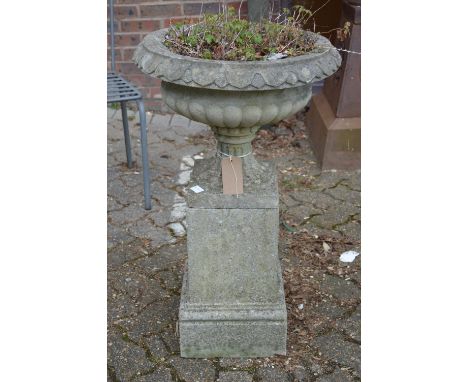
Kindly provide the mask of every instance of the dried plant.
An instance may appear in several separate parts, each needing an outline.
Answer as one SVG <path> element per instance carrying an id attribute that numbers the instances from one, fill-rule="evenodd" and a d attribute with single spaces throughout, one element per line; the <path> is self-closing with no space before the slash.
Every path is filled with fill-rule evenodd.
<path id="1" fill-rule="evenodd" d="M 306 33 L 302 28 L 313 15 L 314 13 L 300 5 L 293 7 L 292 14 L 287 8 L 275 17 L 271 11 L 268 20 L 262 20 L 258 23 L 245 20 L 240 18 L 240 10 L 237 15 L 233 7 L 229 8 L 223 2 L 221 14 L 205 14 L 201 16 L 201 21 L 196 24 L 188 24 L 184 22 L 172 24 L 169 29 L 164 42 L 167 47 L 176 53 L 193 57 L 216 60 L 241 61 L 263 60 L 277 54 L 277 57 L 296 56 L 316 51 L 322 51 L 323 47 L 317 46 L 317 34 Z"/>

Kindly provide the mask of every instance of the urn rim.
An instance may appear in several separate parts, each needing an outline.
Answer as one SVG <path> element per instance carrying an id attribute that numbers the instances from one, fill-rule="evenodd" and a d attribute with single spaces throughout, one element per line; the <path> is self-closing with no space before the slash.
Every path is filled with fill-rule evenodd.
<path id="1" fill-rule="evenodd" d="M 339 67 L 341 63 L 341 56 L 326 37 L 318 35 L 318 44 L 326 49 L 322 52 L 313 52 L 298 56 L 269 61 L 234 61 L 212 60 L 181 55 L 173 52 L 162 43 L 169 28 L 165 28 L 150 33 L 144 38 L 135 51 L 133 59 L 136 64 L 145 74 L 159 78 L 164 81 L 192 87 L 198 87 L 225 90 L 257 90 L 280 89 L 302 86 L 319 81 L 333 74 Z"/>

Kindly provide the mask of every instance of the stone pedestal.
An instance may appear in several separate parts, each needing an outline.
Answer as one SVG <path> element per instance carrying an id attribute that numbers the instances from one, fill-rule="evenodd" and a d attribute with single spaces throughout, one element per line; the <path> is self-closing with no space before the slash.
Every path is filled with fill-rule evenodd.
<path id="1" fill-rule="evenodd" d="M 243 167 L 244 193 L 240 195 L 224 195 L 222 191 L 220 157 L 196 162 L 190 186 L 198 185 L 205 190 L 198 194 L 188 191 L 187 233 L 188 265 L 183 285 L 179 317 L 179 326 L 181 353 L 182 357 L 260 357 L 286 353 L 286 334 L 287 330 L 286 309 L 277 247 L 278 241 L 279 200 L 277 186 L 276 171 L 272 165 L 255 161 L 251 151 L 251 143 L 259 126 L 278 122 L 302 109 L 310 100 L 313 84 L 333 74 L 341 64 L 341 57 L 325 37 L 306 32 L 306 36 L 316 39 L 317 49 L 304 55 L 272 61 L 230 61 L 210 60 L 179 55 L 171 51 L 164 43 L 168 29 L 161 29 L 146 36 L 135 51 L 133 60 L 144 73 L 161 79 L 162 97 L 172 110 L 192 120 L 210 125 L 218 142 L 218 154 L 242 158 Z"/>
<path id="2" fill-rule="evenodd" d="M 278 233 L 279 207 L 276 173 L 273 164 L 258 162 L 250 155 L 243 158 L 244 184 L 244 193 L 240 195 L 223 195 L 220 172 L 220 158 L 213 158 L 196 161 L 189 187 L 200 185 L 205 191 L 198 194 L 188 191 L 187 202 L 187 234 L 188 266 L 185 273 L 182 291 L 179 318 L 180 348 L 182 357 L 204 358 L 209 357 L 260 357 L 286 353 L 286 337 L 287 331 L 286 308 L 278 252 Z"/>

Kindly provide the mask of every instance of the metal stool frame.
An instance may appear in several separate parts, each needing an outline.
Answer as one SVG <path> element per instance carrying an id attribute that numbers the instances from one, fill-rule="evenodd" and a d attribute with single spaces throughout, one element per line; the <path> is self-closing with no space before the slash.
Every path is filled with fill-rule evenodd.
<path id="1" fill-rule="evenodd" d="M 127 162 L 128 168 L 132 168 L 133 164 L 132 160 L 131 145 L 128 123 L 127 108 L 127 101 L 136 101 L 139 113 L 143 173 L 144 189 L 144 205 L 146 210 L 151 210 L 151 197 L 149 173 L 149 167 L 147 149 L 147 133 L 146 116 L 144 107 L 143 98 L 140 92 L 134 85 L 127 81 L 120 75 L 115 72 L 114 28 L 114 17 L 113 0 L 110 0 L 109 6 L 110 8 L 110 23 L 111 45 L 111 71 L 107 75 L 107 103 L 114 103 L 119 102 L 121 106 L 124 134 Z"/>

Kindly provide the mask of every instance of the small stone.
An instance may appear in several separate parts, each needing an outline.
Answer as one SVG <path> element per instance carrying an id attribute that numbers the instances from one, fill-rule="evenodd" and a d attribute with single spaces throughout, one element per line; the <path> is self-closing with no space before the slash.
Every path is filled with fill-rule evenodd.
<path id="1" fill-rule="evenodd" d="M 179 173 L 178 178 L 176 181 L 176 184 L 179 185 L 186 185 L 189 183 L 190 179 L 191 171 L 183 171 Z"/>
<path id="2" fill-rule="evenodd" d="M 194 159 L 190 157 L 187 156 L 182 158 L 182 162 L 188 166 L 193 167 L 194 165 Z"/>
<path id="3" fill-rule="evenodd" d="M 172 223 L 168 225 L 169 230 L 170 229 L 174 236 L 178 237 L 182 237 L 185 236 L 186 232 L 185 228 L 184 227 L 181 223 L 175 222 L 177 223 Z"/>
<path id="4" fill-rule="evenodd" d="M 179 169 L 182 171 L 191 171 L 192 169 L 192 167 L 191 167 L 185 163 L 183 161 L 180 165 Z"/>
<path id="5" fill-rule="evenodd" d="M 185 218 L 186 215 L 187 205 L 184 200 L 184 202 L 174 204 L 172 209 L 171 212 L 170 221 L 171 223 L 175 222 L 180 221 Z"/>

